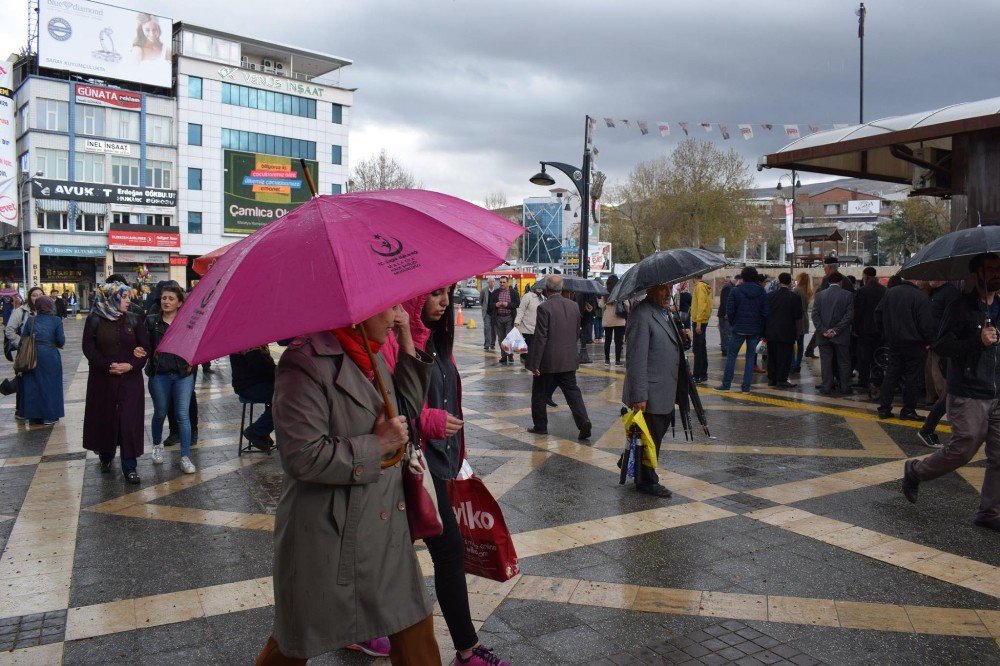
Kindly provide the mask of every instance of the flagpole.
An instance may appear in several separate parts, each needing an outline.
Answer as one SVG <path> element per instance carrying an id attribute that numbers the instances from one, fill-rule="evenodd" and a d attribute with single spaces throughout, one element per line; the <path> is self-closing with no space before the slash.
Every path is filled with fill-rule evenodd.
<path id="1" fill-rule="evenodd" d="M 864 118 L 864 32 L 866 13 L 865 4 L 861 2 L 859 8 L 856 12 L 859 20 L 858 29 L 858 35 L 860 43 L 859 96 L 859 124 L 864 123 L 863 116 Z"/>

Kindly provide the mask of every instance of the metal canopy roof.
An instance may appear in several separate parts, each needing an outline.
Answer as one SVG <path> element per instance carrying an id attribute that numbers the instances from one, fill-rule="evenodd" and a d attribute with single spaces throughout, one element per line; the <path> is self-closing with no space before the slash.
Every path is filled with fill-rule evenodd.
<path id="1" fill-rule="evenodd" d="M 795 229 L 793 235 L 795 239 L 803 240 L 822 241 L 838 241 L 843 240 L 843 236 L 839 232 L 837 227 L 825 227 L 803 228 Z"/>
<path id="2" fill-rule="evenodd" d="M 932 111 L 891 117 L 848 127 L 817 132 L 793 141 L 775 153 L 762 157 L 758 163 L 761 168 L 782 168 L 903 183 L 911 183 L 914 165 L 891 154 L 890 146 L 905 146 L 911 149 L 922 148 L 935 148 L 951 151 L 953 135 L 1000 127 L 1000 97 L 985 100 L 956 104 Z"/>

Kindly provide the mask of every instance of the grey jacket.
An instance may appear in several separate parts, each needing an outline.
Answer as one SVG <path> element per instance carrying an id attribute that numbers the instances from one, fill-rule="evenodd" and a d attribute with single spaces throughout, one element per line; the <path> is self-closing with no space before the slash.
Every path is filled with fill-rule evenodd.
<path id="1" fill-rule="evenodd" d="M 27 304 L 23 304 L 12 312 L 5 330 L 6 339 L 11 342 L 12 347 L 17 348 L 20 342 L 20 330 L 28 316 L 30 316 L 30 310 Z"/>
<path id="2" fill-rule="evenodd" d="M 579 355 L 578 346 L 581 323 L 580 311 L 576 302 L 559 295 L 549 297 L 538 306 L 536 314 L 536 325 L 525 368 L 531 371 L 537 369 L 544 374 L 551 374 L 576 371 L 579 365 Z"/>
<path id="3" fill-rule="evenodd" d="M 833 344 L 848 345 L 850 341 L 851 328 L 854 309 L 854 298 L 853 293 L 833 284 L 815 295 L 811 318 L 821 342 L 828 341 Z M 829 329 L 833 329 L 836 333 L 835 338 L 829 339 L 821 336 Z"/>
<path id="4" fill-rule="evenodd" d="M 647 402 L 646 412 L 664 415 L 673 412 L 675 402 L 680 360 L 680 340 L 675 329 L 659 307 L 647 300 L 639 304 L 628 316 L 626 331 L 626 369 L 622 399 L 623 403 L 629 406 L 639 402 Z"/>
<path id="5" fill-rule="evenodd" d="M 295 340 L 283 354 L 276 373 L 273 407 L 276 439 L 285 476 L 275 518 L 273 575 L 275 604 L 274 636 L 284 655 L 306 659 L 372 637 L 391 635 L 426 618 L 431 611 L 418 561 L 410 538 L 400 465 L 380 470 L 380 448 L 372 427 L 383 406 L 379 392 L 346 355 L 332 332 L 323 332 Z M 419 351 L 420 359 L 401 353 L 392 374 L 379 354 L 375 359 L 391 396 L 396 388 L 415 414 L 424 403 L 432 366 L 429 356 Z"/>

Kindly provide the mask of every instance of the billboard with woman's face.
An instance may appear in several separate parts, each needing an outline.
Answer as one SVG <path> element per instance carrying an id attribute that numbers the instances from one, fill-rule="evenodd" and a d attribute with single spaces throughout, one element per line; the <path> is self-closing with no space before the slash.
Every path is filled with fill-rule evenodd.
<path id="1" fill-rule="evenodd" d="M 172 19 L 86 0 L 39 0 L 39 64 L 44 67 L 76 72 L 98 78 L 124 80 L 168 88 L 171 84 L 171 51 Z"/>

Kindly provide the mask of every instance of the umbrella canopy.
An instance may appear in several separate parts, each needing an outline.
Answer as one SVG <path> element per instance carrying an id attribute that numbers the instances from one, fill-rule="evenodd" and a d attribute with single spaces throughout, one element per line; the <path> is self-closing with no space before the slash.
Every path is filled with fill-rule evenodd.
<path id="1" fill-rule="evenodd" d="M 608 295 L 606 288 L 601 284 L 595 281 L 573 276 L 563 276 L 563 290 L 585 294 L 594 294 L 598 296 L 604 296 Z M 544 285 L 547 279 L 552 276 L 546 275 L 539 275 L 536 280 L 536 285 L 540 284 Z"/>
<path id="2" fill-rule="evenodd" d="M 221 247 L 195 259 L 192 265 L 192 270 L 199 275 L 204 277 L 217 260 L 241 241 L 238 241 Z"/>
<path id="3" fill-rule="evenodd" d="M 709 251 L 697 248 L 679 248 L 658 252 L 645 258 L 636 264 L 623 275 L 609 297 L 608 302 L 615 303 L 629 298 L 651 287 L 679 282 L 698 276 L 727 265 L 728 261 Z"/>
<path id="4" fill-rule="evenodd" d="M 192 365 L 281 339 L 354 324 L 400 302 L 495 267 L 504 261 L 509 246 L 525 230 L 520 226 L 468 202 L 442 194 L 418 190 L 392 190 L 317 197 L 246 238 L 221 257 L 190 294 L 158 350 L 179 355 Z"/>
<path id="5" fill-rule="evenodd" d="M 968 264 L 970 259 L 979 254 L 986 253 L 1000 253 L 1000 226 L 982 226 L 955 231 L 944 235 L 926 245 L 905 262 L 899 272 L 901 276 L 907 279 L 936 280 L 954 280 L 963 279 L 969 276 Z"/>

